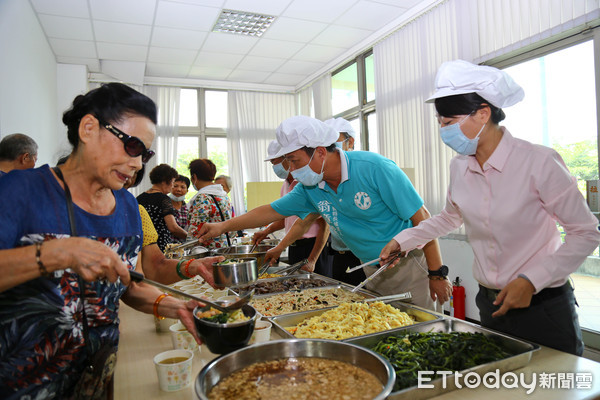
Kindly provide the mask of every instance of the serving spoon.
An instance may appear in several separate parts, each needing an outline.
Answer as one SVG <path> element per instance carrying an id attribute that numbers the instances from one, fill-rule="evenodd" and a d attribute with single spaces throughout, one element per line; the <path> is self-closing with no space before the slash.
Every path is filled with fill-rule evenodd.
<path id="1" fill-rule="evenodd" d="M 176 294 L 208 305 L 222 312 L 229 312 L 241 308 L 250 301 L 254 294 L 254 290 L 247 293 L 234 302 L 224 306 L 206 299 L 195 296 L 173 288 L 167 285 L 145 278 L 143 274 L 133 271 L 129 271 L 132 281 L 137 282 L 143 282 L 162 289 Z"/>

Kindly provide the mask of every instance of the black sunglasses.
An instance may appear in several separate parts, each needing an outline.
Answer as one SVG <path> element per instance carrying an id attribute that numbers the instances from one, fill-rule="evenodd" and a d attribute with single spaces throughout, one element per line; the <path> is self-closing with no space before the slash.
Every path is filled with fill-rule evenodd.
<path id="1" fill-rule="evenodd" d="M 112 125 L 102 121 L 103 120 L 99 120 L 99 123 L 106 129 L 112 133 L 116 136 L 123 142 L 125 151 L 129 156 L 133 157 L 137 157 L 141 155 L 142 159 L 142 163 L 146 164 L 155 154 L 155 152 L 146 148 L 144 144 L 139 138 L 131 136 L 125 133 Z"/>

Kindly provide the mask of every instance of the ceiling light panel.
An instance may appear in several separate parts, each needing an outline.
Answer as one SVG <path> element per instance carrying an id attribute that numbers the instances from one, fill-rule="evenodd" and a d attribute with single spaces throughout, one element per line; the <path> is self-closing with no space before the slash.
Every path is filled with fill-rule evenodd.
<path id="1" fill-rule="evenodd" d="M 212 30 L 214 32 L 220 32 L 259 37 L 268 29 L 275 19 L 274 16 L 250 13 L 248 12 L 223 9 L 220 15 Z"/>

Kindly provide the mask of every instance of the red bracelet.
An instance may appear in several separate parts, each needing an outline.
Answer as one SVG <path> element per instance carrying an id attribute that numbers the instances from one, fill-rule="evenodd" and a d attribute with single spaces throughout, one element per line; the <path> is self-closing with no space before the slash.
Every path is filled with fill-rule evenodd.
<path id="1" fill-rule="evenodd" d="M 193 277 L 189 272 L 189 267 L 192 261 L 193 263 L 194 259 L 190 259 L 185 265 L 184 270 L 184 274 L 189 278 L 193 278 Z"/>
<path id="2" fill-rule="evenodd" d="M 170 295 L 166 293 L 162 293 L 164 294 L 159 295 L 155 301 L 153 307 L 153 313 L 156 318 L 160 320 L 165 319 L 165 317 L 160 316 L 158 313 L 158 308 L 159 304 L 165 297 L 170 296 Z"/>

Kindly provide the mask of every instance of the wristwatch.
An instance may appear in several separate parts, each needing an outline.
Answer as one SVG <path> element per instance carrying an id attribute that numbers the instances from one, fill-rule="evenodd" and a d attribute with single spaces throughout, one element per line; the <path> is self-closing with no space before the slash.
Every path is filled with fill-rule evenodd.
<path id="1" fill-rule="evenodd" d="M 428 275 L 429 279 L 436 279 L 441 280 L 446 279 L 448 275 L 449 269 L 446 265 L 442 265 L 438 270 L 428 270 Z"/>

